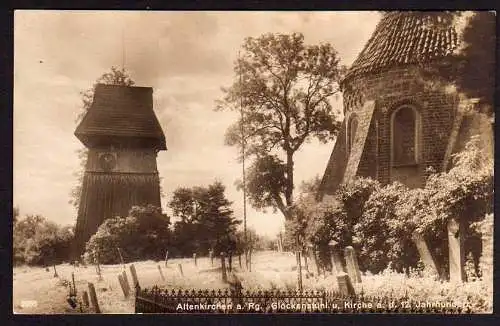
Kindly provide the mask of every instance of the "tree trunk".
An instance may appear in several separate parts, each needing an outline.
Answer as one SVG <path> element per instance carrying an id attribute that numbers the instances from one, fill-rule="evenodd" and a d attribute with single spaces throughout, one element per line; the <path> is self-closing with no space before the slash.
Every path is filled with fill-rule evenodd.
<path id="1" fill-rule="evenodd" d="M 287 151 L 286 171 L 287 175 L 286 181 L 285 198 L 287 207 L 287 211 L 292 206 L 293 202 L 293 198 L 294 178 L 294 167 L 293 156 L 294 152 L 292 151 Z"/>

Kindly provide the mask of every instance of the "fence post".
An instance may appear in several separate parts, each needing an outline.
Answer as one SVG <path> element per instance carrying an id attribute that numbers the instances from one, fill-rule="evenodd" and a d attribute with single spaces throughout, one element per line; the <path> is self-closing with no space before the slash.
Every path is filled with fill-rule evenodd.
<path id="1" fill-rule="evenodd" d="M 168 250 L 166 250 L 165 261 L 165 267 L 167 267 L 168 255 Z"/>
<path id="2" fill-rule="evenodd" d="M 414 232 L 412 236 L 412 240 L 413 240 L 416 246 L 420 256 L 425 266 L 425 268 L 431 271 L 437 275 L 439 275 L 439 271 L 437 267 L 437 265 L 430 251 L 424 238 L 420 233 L 416 232 Z"/>
<path id="3" fill-rule="evenodd" d="M 86 307 L 89 307 L 89 297 L 87 291 L 83 291 L 82 296 L 83 302 Z"/>
<path id="4" fill-rule="evenodd" d="M 179 263 L 178 265 L 178 269 L 180 273 L 181 277 L 184 277 L 182 266 L 183 265 Z"/>
<path id="5" fill-rule="evenodd" d="M 248 252 L 248 264 L 249 272 L 253 271 L 252 270 L 252 256 L 253 252 L 251 248 L 250 248 Z"/>
<path id="6" fill-rule="evenodd" d="M 122 275 L 119 274 L 118 276 L 118 280 L 125 298 L 128 298 L 129 294 L 129 290 L 124 280 Z"/>
<path id="7" fill-rule="evenodd" d="M 225 261 L 225 254 L 226 253 L 222 252 L 220 254 L 221 259 L 221 263 L 222 279 L 223 282 L 227 282 L 227 277 Z"/>
<path id="8" fill-rule="evenodd" d="M 134 264 L 131 264 L 130 266 L 130 270 L 132 277 L 134 289 L 135 288 L 139 286 L 139 283 L 136 271 Z"/>
<path id="9" fill-rule="evenodd" d="M 165 277 L 164 276 L 160 265 L 157 265 L 159 271 L 162 281 L 165 281 Z"/>
<path id="10" fill-rule="evenodd" d="M 197 267 L 197 254 L 195 253 L 193 253 L 193 258 L 195 267 Z"/>
<path id="11" fill-rule="evenodd" d="M 240 270 L 242 268 L 241 257 L 241 253 L 239 253 L 238 255 L 238 259 Z"/>
<path id="12" fill-rule="evenodd" d="M 361 275 L 357 261 L 354 249 L 352 246 L 349 246 L 344 249 L 345 260 L 346 260 L 347 271 L 351 279 L 354 283 L 361 283 Z"/>
<path id="13" fill-rule="evenodd" d="M 58 274 L 57 273 L 55 263 L 53 266 L 54 272 L 54 276 L 52 277 L 58 277 Z"/>
<path id="14" fill-rule="evenodd" d="M 454 282 L 461 282 L 466 280 L 466 276 L 464 267 L 465 259 L 464 245 L 463 226 L 453 218 L 449 220 L 447 226 L 448 234 L 449 256 L 449 263 L 450 281 Z"/>
<path id="15" fill-rule="evenodd" d="M 213 249 L 209 250 L 209 257 L 211 262 L 211 266 L 213 267 L 214 261 Z"/>
<path id="16" fill-rule="evenodd" d="M 101 312 L 100 309 L 98 302 L 96 293 L 95 288 L 93 284 L 89 282 L 88 285 L 90 295 L 90 299 L 96 313 L 100 313 Z"/>
<path id="17" fill-rule="evenodd" d="M 337 280 L 339 288 L 340 293 L 351 297 L 355 296 L 355 291 L 350 278 L 346 273 L 342 272 L 337 275 Z"/>
<path id="18" fill-rule="evenodd" d="M 300 250 L 297 250 L 296 253 L 297 268 L 298 286 L 299 291 L 302 292 L 303 287 L 302 286 L 302 275 L 301 258 L 301 254 Z"/>

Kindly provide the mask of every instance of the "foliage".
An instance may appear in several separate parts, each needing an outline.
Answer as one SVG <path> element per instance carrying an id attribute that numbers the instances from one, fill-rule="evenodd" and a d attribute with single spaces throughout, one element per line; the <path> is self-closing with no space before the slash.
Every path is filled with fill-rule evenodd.
<path id="1" fill-rule="evenodd" d="M 251 205 L 255 208 L 265 210 L 266 207 L 272 207 L 274 212 L 276 212 L 278 207 L 282 211 L 286 210 L 285 205 L 280 196 L 286 189 L 285 177 L 286 173 L 286 167 L 283 161 L 274 155 L 268 155 L 256 158 L 252 164 L 248 169 L 246 174 L 247 180 L 246 185 L 247 197 Z M 237 187 L 241 189 L 244 186 L 240 183 Z"/>
<path id="2" fill-rule="evenodd" d="M 254 163 L 249 172 L 248 193 L 255 208 L 272 207 L 281 211 L 288 221 L 292 218 L 291 207 L 293 203 L 294 175 L 294 155 L 303 143 L 315 138 L 324 143 L 334 138 L 339 126 L 328 98 L 339 92 L 338 83 L 344 71 L 339 65 L 338 54 L 330 44 L 305 45 L 303 34 L 295 33 L 290 35 L 278 34 L 265 34 L 257 38 L 246 38 L 243 47 L 244 53 L 237 61 L 234 69 L 238 78 L 231 87 L 224 89 L 225 97 L 217 104 L 217 109 L 227 109 L 241 112 L 241 118 L 226 131 L 226 143 L 231 146 L 244 147 L 247 155 L 254 157 Z M 267 181 L 269 175 L 276 183 Z M 284 161 L 278 158 L 284 156 Z"/>
<path id="3" fill-rule="evenodd" d="M 301 196 L 294 206 L 295 219 L 286 224 L 287 240 L 299 238 L 303 250 L 307 243 L 311 243 L 328 264 L 328 242 L 333 239 L 341 249 L 351 244 L 356 249 L 360 268 L 375 273 L 382 271 L 390 265 L 398 272 L 407 271 L 418 266 L 418 252 L 412 238 L 416 232 L 423 236 L 441 267 L 447 269 L 448 261 L 447 236 L 447 224 L 450 218 L 456 218 L 461 222 L 465 230 L 465 248 L 472 253 L 477 274 L 481 247 L 480 232 L 474 228 L 485 215 L 493 212 L 493 187 L 492 160 L 481 146 L 480 137 L 474 136 L 467 143 L 464 150 L 453 156 L 453 166 L 449 171 L 430 175 L 424 188 L 409 189 L 402 184 L 395 182 L 383 187 L 377 182 L 370 179 L 358 178 L 340 187 L 334 196 L 326 196 L 322 202 L 316 202 L 313 195 Z M 314 190 L 314 181 L 308 187 Z"/>
<path id="4" fill-rule="evenodd" d="M 46 265 L 57 264 L 69 260 L 70 256 L 70 246 L 74 236 L 72 227 L 67 226 L 62 227 L 52 222 L 48 221 L 43 217 L 39 215 L 28 215 L 23 218 L 16 221 L 13 230 L 13 261 L 14 265 L 24 264 L 33 265 Z"/>
<path id="5" fill-rule="evenodd" d="M 217 252 L 232 250 L 234 251 L 236 247 L 236 227 L 240 222 L 233 217 L 233 212 L 230 207 L 232 203 L 228 201 L 224 194 L 225 188 L 219 181 L 207 187 L 179 188 L 175 190 L 172 199 L 169 204 L 175 218 L 180 219 L 174 224 L 173 241 L 173 246 L 176 255 L 186 256 L 190 256 L 195 252 L 199 254 L 206 254 L 208 250 L 213 249 Z"/>
<path id="6" fill-rule="evenodd" d="M 450 218 L 454 218 L 461 222 L 465 230 L 465 245 L 475 258 L 476 269 L 480 252 L 479 235 L 471 226 L 493 210 L 493 188 L 492 161 L 488 159 L 485 153 L 479 146 L 479 137 L 472 137 L 466 145 L 464 150 L 453 157 L 453 166 L 449 171 L 430 175 L 423 189 L 408 189 L 400 184 L 394 183 L 380 189 L 372 194 L 366 204 L 361 220 L 355 227 L 354 232 L 361 247 L 359 264 L 373 272 L 381 271 L 390 261 L 396 270 L 400 271 L 409 266 L 416 266 L 418 254 L 411 238 L 416 231 L 424 236 L 441 266 L 446 267 L 448 263 L 446 226 Z"/>
<path id="7" fill-rule="evenodd" d="M 87 241 L 84 257 L 86 261 L 91 262 L 97 258 L 101 264 L 113 264 L 120 263 L 119 248 L 125 262 L 147 259 L 163 259 L 165 252 L 170 242 L 171 233 L 169 229 L 169 217 L 161 212 L 161 208 L 150 205 L 145 207 L 135 206 L 131 208 L 127 217 L 117 217 L 106 219 L 99 227 L 96 233 Z"/>
<path id="8" fill-rule="evenodd" d="M 406 225 L 404 219 L 397 215 L 396 211 L 401 208 L 401 204 L 400 197 L 410 191 L 410 190 L 400 183 L 392 183 L 373 192 L 365 205 L 365 209 L 360 220 L 354 227 L 355 238 L 353 240 L 359 249 L 359 265 L 362 270 L 369 270 L 373 273 L 379 272 L 385 269 L 390 262 L 395 270 L 400 271 L 408 265 L 415 266 L 418 261 L 418 254 L 411 241 L 412 230 L 408 234 L 405 231 L 411 230 L 412 225 Z M 408 194 L 405 198 L 412 198 Z"/>
<path id="9" fill-rule="evenodd" d="M 91 106 L 93 101 L 94 92 L 97 84 L 120 85 L 127 86 L 132 86 L 136 83 L 131 78 L 126 70 L 112 66 L 110 71 L 107 72 L 100 76 L 94 83 L 92 87 L 80 93 L 82 97 L 82 110 L 78 115 L 76 119 L 76 123 L 79 123 L 83 118 Z M 77 178 L 77 185 L 71 189 L 69 203 L 73 205 L 78 210 L 82 188 L 82 183 L 88 152 L 87 148 L 82 148 L 77 151 L 78 158 L 80 163 L 80 170 L 74 174 Z"/>
<path id="10" fill-rule="evenodd" d="M 256 231 L 251 228 L 247 228 L 246 246 L 245 243 L 245 238 L 244 231 L 240 230 L 235 234 L 236 242 L 236 253 L 242 254 L 245 250 L 246 247 L 254 251 L 268 250 L 272 250 L 274 247 L 274 242 L 270 238 L 266 236 L 258 235 Z"/>
<path id="11" fill-rule="evenodd" d="M 496 16 L 495 12 L 489 11 L 476 11 L 472 12 L 456 11 L 454 12 L 446 12 L 432 13 L 435 18 L 442 18 L 439 23 L 445 27 L 452 25 L 458 28 L 459 34 L 460 50 L 455 55 L 433 64 L 427 64 L 423 67 L 425 73 L 430 79 L 453 83 L 457 88 L 458 91 L 470 98 L 478 98 L 480 101 L 479 106 L 485 113 L 492 114 L 494 106 L 495 76 L 495 57 L 496 35 L 495 31 L 496 21 Z M 464 27 L 460 30 L 460 22 L 464 22 Z"/>

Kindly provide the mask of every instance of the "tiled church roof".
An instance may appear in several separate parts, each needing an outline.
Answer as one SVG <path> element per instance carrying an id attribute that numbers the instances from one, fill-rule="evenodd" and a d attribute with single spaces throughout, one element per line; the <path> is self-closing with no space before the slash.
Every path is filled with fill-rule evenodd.
<path id="1" fill-rule="evenodd" d="M 367 43 L 348 71 L 344 82 L 356 75 L 374 72 L 381 69 L 395 65 L 426 62 L 452 54 L 458 44 L 458 36 L 456 30 L 449 21 L 450 17 L 443 16 L 443 12 L 390 12 L 385 14 Z"/>
<path id="2" fill-rule="evenodd" d="M 86 143 L 88 139 L 98 137 L 101 139 L 111 138 L 118 139 L 149 139 L 152 146 L 161 149 L 166 149 L 165 139 L 164 134 L 153 110 L 152 88 L 148 87 L 138 87 L 98 84 L 96 88 L 92 105 L 76 129 L 75 134 L 82 142 Z"/>

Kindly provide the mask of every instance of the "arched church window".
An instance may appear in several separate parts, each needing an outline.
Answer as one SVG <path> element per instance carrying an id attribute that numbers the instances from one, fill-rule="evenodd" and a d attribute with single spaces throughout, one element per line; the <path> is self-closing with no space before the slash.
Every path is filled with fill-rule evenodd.
<path id="1" fill-rule="evenodd" d="M 418 112 L 411 106 L 402 106 L 395 111 L 392 116 L 392 137 L 391 141 L 392 147 L 392 166 L 412 165 L 418 163 Z"/>
<path id="2" fill-rule="evenodd" d="M 354 143 L 356 133 L 358 126 L 358 121 L 356 117 L 354 115 L 349 121 L 347 135 L 348 135 L 347 139 L 348 145 L 348 152 L 350 152 Z"/>

